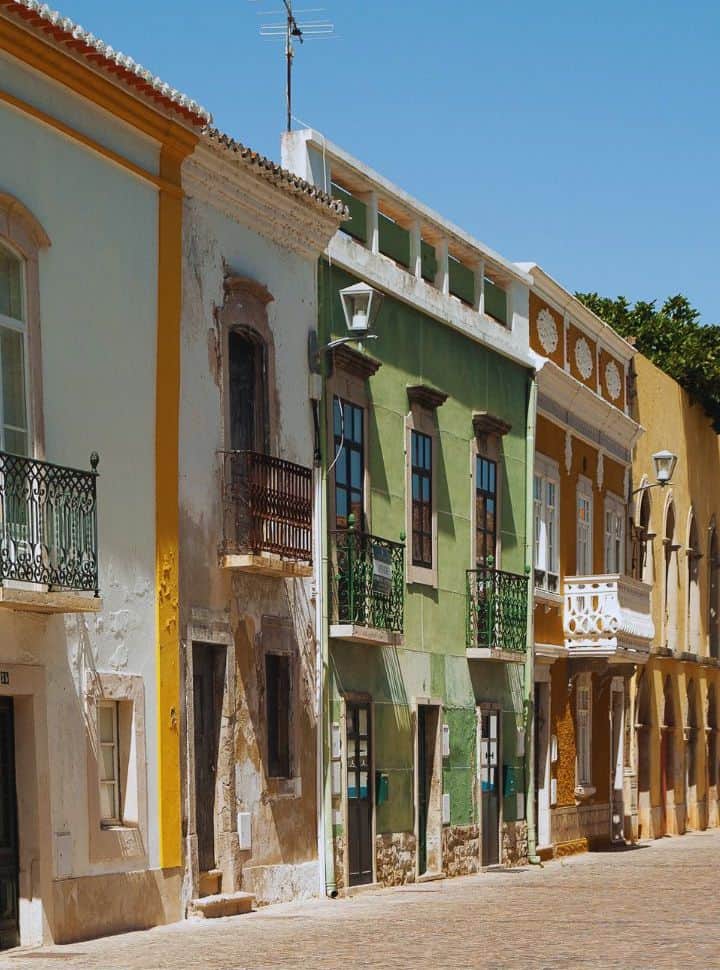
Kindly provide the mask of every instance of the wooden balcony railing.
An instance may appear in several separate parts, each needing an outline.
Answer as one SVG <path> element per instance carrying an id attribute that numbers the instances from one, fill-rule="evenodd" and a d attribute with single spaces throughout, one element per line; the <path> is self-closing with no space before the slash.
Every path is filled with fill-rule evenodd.
<path id="1" fill-rule="evenodd" d="M 399 634 L 403 633 L 404 609 L 404 544 L 350 529 L 330 532 L 330 561 L 331 623 L 377 629 Z"/>
<path id="2" fill-rule="evenodd" d="M 466 644 L 468 649 L 485 648 L 516 652 L 526 652 L 527 638 L 528 577 L 495 569 L 492 563 L 467 572 L 467 625 Z"/>
<path id="3" fill-rule="evenodd" d="M 63 590 L 98 593 L 97 495 L 96 491 L 98 456 L 93 452 L 90 471 L 79 470 L 0 451 L 0 580 L 41 585 L 51 590 Z"/>
<path id="4" fill-rule="evenodd" d="M 222 453 L 223 467 L 223 531 L 221 551 L 224 555 L 273 553 L 284 559 L 312 563 L 312 469 L 282 459 L 251 451 L 227 451 Z"/>

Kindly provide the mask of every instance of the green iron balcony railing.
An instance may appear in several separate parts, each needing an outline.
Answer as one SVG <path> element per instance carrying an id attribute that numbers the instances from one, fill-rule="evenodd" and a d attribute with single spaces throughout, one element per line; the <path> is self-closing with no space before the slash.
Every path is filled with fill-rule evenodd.
<path id="1" fill-rule="evenodd" d="M 403 630 L 404 610 L 404 567 L 405 547 L 403 542 L 395 542 L 353 529 L 353 515 L 350 515 L 350 529 L 333 531 L 330 536 L 331 623 L 367 627 L 401 634 Z"/>
<path id="2" fill-rule="evenodd" d="M 468 648 L 487 648 L 525 653 L 527 638 L 528 577 L 495 569 L 490 556 L 488 564 L 467 572 L 467 633 L 466 640 Z"/>
<path id="3" fill-rule="evenodd" d="M 98 593 L 97 495 L 96 491 L 98 456 L 95 452 L 91 457 L 91 471 L 73 469 L 0 451 L 0 582 L 11 581 L 42 585 L 50 589 Z"/>

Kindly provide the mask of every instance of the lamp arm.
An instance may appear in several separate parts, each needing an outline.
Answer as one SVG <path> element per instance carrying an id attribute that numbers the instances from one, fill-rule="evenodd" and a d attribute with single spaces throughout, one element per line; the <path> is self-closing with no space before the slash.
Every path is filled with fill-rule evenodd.
<path id="1" fill-rule="evenodd" d="M 669 482 L 655 482 L 653 483 L 648 483 L 639 487 L 631 492 L 630 498 L 641 492 L 645 491 L 651 488 L 656 487 L 665 488 Z"/>

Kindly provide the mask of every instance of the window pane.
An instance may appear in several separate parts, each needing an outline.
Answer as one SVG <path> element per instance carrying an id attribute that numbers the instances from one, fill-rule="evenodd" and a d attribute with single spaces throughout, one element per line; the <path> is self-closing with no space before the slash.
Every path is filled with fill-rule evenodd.
<path id="1" fill-rule="evenodd" d="M 28 453 L 27 433 L 21 432 L 5 428 L 5 450 L 16 455 L 26 456 Z"/>
<path id="2" fill-rule="evenodd" d="M 115 781 L 115 746 L 111 744 L 102 744 L 100 751 L 100 776 L 102 781 Z"/>
<path id="3" fill-rule="evenodd" d="M 3 404 L 4 418 L 4 424 L 22 430 L 26 430 L 26 414 L 24 369 L 23 334 L 6 328 L 0 328 L 0 357 L 2 361 Z"/>
<path id="4" fill-rule="evenodd" d="M 115 738 L 115 714 L 114 707 L 104 705 L 98 707 L 98 729 L 100 742 L 114 742 Z"/>
<path id="5" fill-rule="evenodd" d="M 22 303 L 22 276 L 20 260 L 0 246 L 0 314 L 19 320 L 23 320 Z"/>
<path id="6" fill-rule="evenodd" d="M 115 805 L 115 785 L 112 783 L 101 783 L 100 788 L 100 810 L 101 818 L 105 820 L 114 819 L 118 816 Z"/>
<path id="7" fill-rule="evenodd" d="M 355 407 L 352 408 L 354 421 L 353 436 L 354 441 L 359 444 L 362 443 L 362 422 L 363 414 L 362 409 Z"/>

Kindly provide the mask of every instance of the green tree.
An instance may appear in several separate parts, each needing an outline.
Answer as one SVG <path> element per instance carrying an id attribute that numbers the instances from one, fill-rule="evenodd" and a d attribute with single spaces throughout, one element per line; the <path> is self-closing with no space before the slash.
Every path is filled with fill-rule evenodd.
<path id="1" fill-rule="evenodd" d="M 661 369 L 676 380 L 702 406 L 713 421 L 714 429 L 720 434 L 720 325 L 701 325 L 699 313 L 682 294 L 669 297 L 658 309 L 656 301 L 637 301 L 633 306 L 622 296 L 612 299 L 593 293 L 575 293 L 579 299 Z"/>

